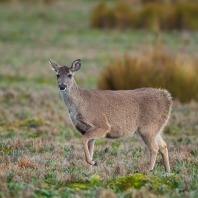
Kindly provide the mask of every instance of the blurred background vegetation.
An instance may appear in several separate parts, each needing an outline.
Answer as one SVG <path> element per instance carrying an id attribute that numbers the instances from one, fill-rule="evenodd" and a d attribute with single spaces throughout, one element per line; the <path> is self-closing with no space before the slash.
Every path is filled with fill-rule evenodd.
<path id="1" fill-rule="evenodd" d="M 159 30 L 198 30 L 198 25 L 197 21 L 198 15 L 198 1 L 162 1 L 158 0 L 138 1 L 125 1 L 123 0 L 112 6 L 108 4 L 103 2 L 99 4 L 93 9 L 91 17 L 92 27 L 103 28 L 108 28 L 131 29 L 146 29 L 158 31 Z"/>
<path id="2" fill-rule="evenodd" d="M 54 197 L 67 181 L 90 181 L 90 173 L 86 172 L 86 165 L 82 151 L 81 136 L 73 129 L 67 116 L 66 109 L 56 85 L 56 78 L 48 62 L 48 57 L 63 65 L 69 66 L 76 59 L 81 58 L 82 66 L 75 76 L 78 85 L 83 88 L 100 89 L 133 89 L 141 87 L 167 88 L 171 93 L 174 100 L 173 112 L 168 126 L 165 131 L 170 153 L 170 161 L 173 172 L 179 175 L 179 187 L 174 191 L 167 192 L 187 196 L 192 195 L 198 187 L 197 177 L 198 173 L 197 160 L 198 102 L 198 0 L 111 0 L 107 1 L 93 0 L 0 0 L 0 137 L 0 191 L 7 197 L 24 197 L 41 196 Z M 96 144 L 96 150 L 95 159 L 102 162 L 93 172 L 99 174 L 102 180 L 115 178 L 126 174 L 137 172 L 137 166 L 141 173 L 147 165 L 148 154 L 146 149 L 137 137 L 117 140 L 113 143 L 106 140 L 99 140 Z M 163 175 L 162 162 L 158 159 L 154 174 Z M 142 189 L 142 197 L 151 193 L 150 189 Z M 114 193 L 103 189 L 105 193 L 115 197 Z M 70 193 L 69 189 L 60 191 L 65 195 Z M 94 197 L 98 193 L 94 190 L 89 192 Z M 167 193 L 162 188 L 159 193 Z M 78 192 L 81 198 L 83 192 Z"/>
<path id="3" fill-rule="evenodd" d="M 144 51 L 141 56 L 134 56 L 128 55 L 115 59 L 106 69 L 100 77 L 98 84 L 98 88 L 103 89 L 111 89 L 115 90 L 122 89 L 133 89 L 143 87 L 162 87 L 168 89 L 174 97 L 178 99 L 182 102 L 188 102 L 192 100 L 198 100 L 198 75 L 197 56 L 190 55 L 191 60 L 185 60 L 177 54 L 173 55 L 169 47 L 165 50 L 166 46 L 165 42 L 161 42 L 159 37 L 162 33 L 162 31 L 168 34 L 175 31 L 183 33 L 181 43 L 188 45 L 188 39 L 191 37 L 190 32 L 194 32 L 198 30 L 198 1 L 176 1 L 150 0 L 144 1 L 123 0 L 112 4 L 102 2 L 95 6 L 91 14 L 91 28 L 108 29 L 127 31 L 143 30 L 146 32 L 154 32 L 156 35 L 156 40 L 151 49 L 146 46 L 144 46 L 142 51 Z"/>
<path id="4" fill-rule="evenodd" d="M 166 0 L 132 0 L 102 1 L 76 0 L 72 1 L 54 0 L 39 0 L 35 1 L 27 0 L 1 0 L 1 28 L 0 32 L 1 46 L 1 67 L 0 82 L 31 82 L 37 84 L 53 85 L 52 75 L 47 69 L 47 58 L 49 57 L 58 61 L 62 64 L 68 64 L 77 58 L 81 58 L 83 62 L 82 72 L 77 76 L 77 80 L 83 88 L 118 89 L 130 89 L 153 86 L 159 88 L 166 88 L 172 93 L 173 97 L 178 99 L 182 102 L 188 102 L 192 100 L 198 100 L 197 91 L 198 84 L 197 69 L 197 57 L 196 53 L 197 49 L 198 9 L 198 1 L 194 0 L 188 1 Z M 149 62 L 148 65 L 144 61 L 145 54 Z M 117 79 L 121 82 L 122 86 L 117 83 Z M 103 73 L 98 73 L 103 69 Z M 123 76 L 118 74 L 123 72 Z M 108 68 L 104 67 L 108 64 Z"/>

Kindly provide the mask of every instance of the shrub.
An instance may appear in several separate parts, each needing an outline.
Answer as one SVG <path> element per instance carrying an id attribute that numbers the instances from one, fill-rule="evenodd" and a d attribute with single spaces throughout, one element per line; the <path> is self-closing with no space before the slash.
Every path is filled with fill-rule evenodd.
<path id="1" fill-rule="evenodd" d="M 13 1 L 11 0 L 0 0 L 0 3 L 7 3 Z"/>
<path id="2" fill-rule="evenodd" d="M 185 2 L 187 3 L 176 4 L 175 6 L 177 18 L 178 29 L 182 29 L 197 30 L 198 28 L 198 3 L 189 3 Z"/>
<path id="3" fill-rule="evenodd" d="M 177 7 L 173 6 L 171 5 L 173 4 L 166 4 L 167 5 L 164 5 L 163 9 L 161 5 L 162 10 L 161 8 L 160 21 L 160 29 L 163 30 L 168 30 L 177 29 L 177 12 L 175 8 Z"/>
<path id="4" fill-rule="evenodd" d="M 98 4 L 93 10 L 91 14 L 91 25 L 92 27 L 105 28 L 115 27 L 115 16 L 111 8 L 109 8 L 106 4 L 102 2 L 103 3 Z"/>
<path id="5" fill-rule="evenodd" d="M 119 0 L 122 2 L 129 3 L 127 4 L 133 5 L 137 5 L 151 3 L 159 3 L 164 4 L 171 3 L 190 2 L 198 2 L 198 0 Z"/>
<path id="6" fill-rule="evenodd" d="M 160 16 L 163 9 L 162 8 L 160 4 L 152 3 L 151 3 L 144 6 L 139 14 L 139 27 L 141 28 L 155 30 L 159 30 L 160 28 Z"/>
<path id="7" fill-rule="evenodd" d="M 112 28 L 116 27 L 120 29 L 133 28 L 138 28 L 156 30 L 188 29 L 191 30 L 198 30 L 198 25 L 197 21 L 198 17 L 198 3 L 194 2 L 188 2 L 180 3 L 182 2 L 172 3 L 162 3 L 156 1 L 148 1 L 147 3 L 143 4 L 141 8 L 135 9 L 127 3 L 121 2 L 123 3 L 119 3 L 114 7 L 110 8 L 106 3 L 101 3 L 97 6 L 95 8 L 92 12 L 91 17 L 91 23 L 92 27 L 105 28 Z"/>
<path id="8" fill-rule="evenodd" d="M 98 89 L 124 90 L 133 89 L 137 88 L 146 87 L 164 88 L 169 90 L 173 97 L 179 99 L 182 103 L 188 102 L 193 99 L 198 101 L 198 67 L 193 63 L 182 62 L 178 57 L 175 57 L 163 48 L 156 47 L 152 51 L 148 51 L 144 54 L 133 56 L 126 55 L 122 58 L 118 58 L 110 65 L 106 67 L 102 73 L 100 78 L 98 82 Z"/>
<path id="9" fill-rule="evenodd" d="M 162 6 L 162 4 L 156 3 L 149 3 L 144 6 L 139 14 L 139 28 L 149 29 L 154 30 L 165 30 L 176 29 L 177 27 L 177 12 L 176 7 L 175 7 L 171 4 L 167 4 Z"/>
<path id="10" fill-rule="evenodd" d="M 53 3 L 59 0 L 0 0 L 0 3 L 4 3 L 17 2 L 30 2 L 33 3 L 31 2 L 38 3 Z"/>
<path id="11" fill-rule="evenodd" d="M 142 0 L 140 1 L 144 4 L 151 3 L 160 3 L 158 2 L 162 3 L 164 1 L 162 0 Z"/>
<path id="12" fill-rule="evenodd" d="M 136 16 L 135 15 L 135 14 L 130 8 L 127 4 L 121 3 L 119 4 L 117 4 L 113 10 L 115 16 L 116 26 L 117 28 L 122 29 L 126 29 L 131 27 L 135 21 L 136 20 L 134 20 Z"/>

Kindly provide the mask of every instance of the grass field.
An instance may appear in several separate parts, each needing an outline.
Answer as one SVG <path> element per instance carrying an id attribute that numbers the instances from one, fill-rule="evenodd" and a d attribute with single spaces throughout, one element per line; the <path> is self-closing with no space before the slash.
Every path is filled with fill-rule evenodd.
<path id="1" fill-rule="evenodd" d="M 0 197 L 111 197 L 198 197 L 198 103 L 181 104 L 174 100 L 173 112 L 169 123 L 164 132 L 164 137 L 168 145 L 172 175 L 165 176 L 160 155 L 158 157 L 155 169 L 150 175 L 139 175 L 145 171 L 148 164 L 149 155 L 147 149 L 138 136 L 111 141 L 103 139 L 96 142 L 94 159 L 99 163 L 92 173 L 88 172 L 81 142 L 81 136 L 70 124 L 67 113 L 56 84 L 55 75 L 51 70 L 48 60 L 49 57 L 61 64 L 70 66 L 73 60 L 82 58 L 82 69 L 76 73 L 75 78 L 78 84 L 84 88 L 96 88 L 101 70 L 118 56 L 125 54 L 138 54 L 140 51 L 160 43 L 167 47 L 173 53 L 179 53 L 184 59 L 190 59 L 198 52 L 198 32 L 162 32 L 105 30 L 90 29 L 89 16 L 90 11 L 97 2 L 88 0 L 60 1 L 56 3 L 47 5 L 38 4 L 0 4 L 0 11 L 0 133 Z M 129 185 L 126 190 L 126 182 L 121 181 L 123 176 Z M 127 180 L 126 174 L 131 178 Z"/>

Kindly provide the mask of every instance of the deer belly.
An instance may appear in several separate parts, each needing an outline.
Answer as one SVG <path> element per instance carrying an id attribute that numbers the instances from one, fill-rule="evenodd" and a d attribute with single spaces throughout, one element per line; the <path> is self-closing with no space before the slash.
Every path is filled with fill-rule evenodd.
<path id="1" fill-rule="evenodd" d="M 111 131 L 107 133 L 105 137 L 110 139 L 114 139 L 128 136 L 132 136 L 135 132 L 136 130 L 137 132 L 137 127 L 124 128 L 120 127 L 112 127 Z"/>

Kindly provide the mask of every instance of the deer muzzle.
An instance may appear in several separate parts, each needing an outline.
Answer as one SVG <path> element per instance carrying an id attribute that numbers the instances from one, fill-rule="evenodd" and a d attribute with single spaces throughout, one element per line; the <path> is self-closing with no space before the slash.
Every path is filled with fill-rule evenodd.
<path id="1" fill-rule="evenodd" d="M 62 91 L 66 90 L 67 86 L 63 83 L 62 83 L 60 84 L 59 85 L 59 89 Z"/>

